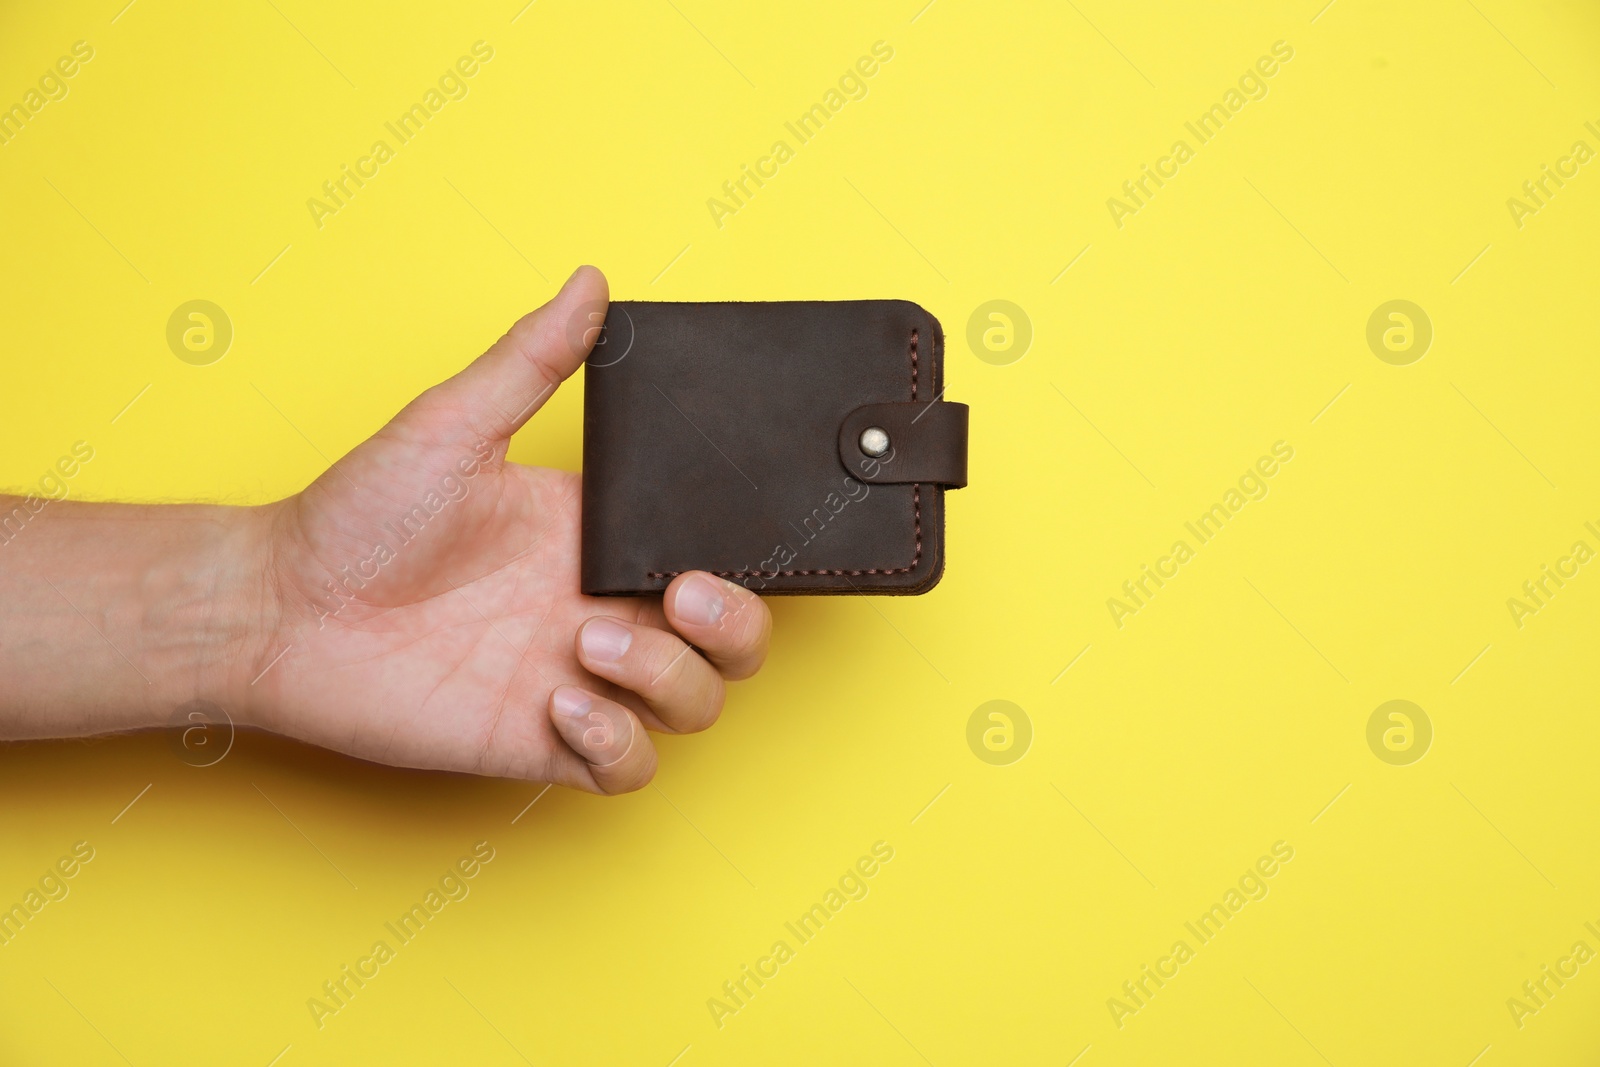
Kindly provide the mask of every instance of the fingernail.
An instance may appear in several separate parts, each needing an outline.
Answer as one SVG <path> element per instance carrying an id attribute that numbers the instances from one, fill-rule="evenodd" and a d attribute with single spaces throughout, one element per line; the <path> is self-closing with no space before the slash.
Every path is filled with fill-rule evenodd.
<path id="1" fill-rule="evenodd" d="M 583 651 L 588 658 L 601 662 L 613 663 L 619 661 L 631 643 L 632 635 L 624 626 L 608 618 L 601 617 L 592 620 L 582 628 L 580 639 Z"/>
<path id="2" fill-rule="evenodd" d="M 575 686 L 567 685 L 555 690 L 552 697 L 556 728 L 568 745 L 594 767 L 605 768 L 621 761 L 631 751 L 633 736 L 630 720 L 624 715 L 619 716 L 616 709 L 608 709 L 589 693 Z"/>
<path id="3" fill-rule="evenodd" d="M 593 701 L 585 692 L 573 686 L 561 686 L 554 691 L 552 701 L 556 712 L 564 717 L 575 720 L 580 720 L 584 714 L 592 705 Z"/>
<path id="4" fill-rule="evenodd" d="M 727 607 L 721 586 L 708 577 L 696 576 L 683 583 L 676 595 L 675 606 L 676 612 L 684 621 L 704 625 L 715 625 L 724 614 Z"/>

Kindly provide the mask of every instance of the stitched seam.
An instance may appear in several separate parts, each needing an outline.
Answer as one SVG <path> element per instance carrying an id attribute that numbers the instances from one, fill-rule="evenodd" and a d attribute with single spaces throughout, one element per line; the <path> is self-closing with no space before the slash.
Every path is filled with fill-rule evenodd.
<path id="1" fill-rule="evenodd" d="M 835 569 L 803 569 L 768 572 L 759 570 L 745 571 L 712 571 L 708 573 L 727 578 L 761 577 L 766 578 L 806 576 L 837 576 L 896 575 L 910 573 L 919 565 L 922 552 L 922 538 L 920 496 L 920 483 L 913 483 L 913 496 L 915 548 L 913 559 L 908 566 L 897 568 Z M 919 331 L 913 327 L 910 336 L 909 348 L 911 363 L 911 390 L 913 403 L 918 399 L 918 351 Z M 687 572 L 679 571 L 663 572 L 649 571 L 646 576 L 652 579 L 673 578 Z"/>
<path id="2" fill-rule="evenodd" d="M 912 401 L 915 402 L 918 398 L 918 349 L 919 331 L 913 327 L 910 337 L 910 349 L 912 380 Z"/>
<path id="3" fill-rule="evenodd" d="M 727 578 L 761 577 L 766 578 L 804 576 L 839 576 L 894 575 L 910 573 L 919 565 L 922 551 L 920 508 L 920 483 L 914 487 L 914 515 L 916 546 L 913 560 L 910 565 L 898 568 L 836 569 L 796 569 L 777 571 L 712 571 L 708 573 Z M 674 578 L 686 572 L 682 571 L 660 572 L 647 572 L 647 577 L 654 579 L 665 578 Z"/>

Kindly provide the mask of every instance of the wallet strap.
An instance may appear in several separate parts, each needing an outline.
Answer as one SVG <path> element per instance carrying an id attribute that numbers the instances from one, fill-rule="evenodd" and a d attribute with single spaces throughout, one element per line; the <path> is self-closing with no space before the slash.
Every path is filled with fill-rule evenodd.
<path id="1" fill-rule="evenodd" d="M 838 441 L 839 456 L 846 470 L 856 479 L 875 484 L 933 484 L 955 489 L 967 485 L 967 465 L 969 406 L 960 403 L 937 401 L 868 404 L 853 410 L 841 426 Z M 887 438 L 874 434 L 864 442 L 863 434 L 872 429 L 881 430 Z M 866 451 L 864 446 L 872 446 L 878 455 Z"/>

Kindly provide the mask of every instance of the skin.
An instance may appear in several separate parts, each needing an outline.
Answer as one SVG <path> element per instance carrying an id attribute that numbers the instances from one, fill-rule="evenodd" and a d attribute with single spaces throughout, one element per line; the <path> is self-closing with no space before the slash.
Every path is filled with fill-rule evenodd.
<path id="1" fill-rule="evenodd" d="M 219 705 L 235 721 L 384 763 L 553 782 L 602 794 L 638 790 L 654 775 L 657 754 L 646 730 L 692 733 L 712 725 L 724 704 L 725 682 L 753 675 L 766 655 L 772 618 L 756 594 L 703 572 L 684 573 L 658 598 L 592 598 L 579 595 L 580 475 L 506 462 L 508 440 L 586 359 L 609 291 L 600 271 L 582 266 L 547 305 L 521 319 L 482 358 L 421 396 L 297 496 L 258 508 L 55 503 L 0 531 L 0 739 L 63 737 L 168 725 L 179 707 L 197 699 Z M 0 521 L 18 513 L 19 498 L 0 498 Z"/>

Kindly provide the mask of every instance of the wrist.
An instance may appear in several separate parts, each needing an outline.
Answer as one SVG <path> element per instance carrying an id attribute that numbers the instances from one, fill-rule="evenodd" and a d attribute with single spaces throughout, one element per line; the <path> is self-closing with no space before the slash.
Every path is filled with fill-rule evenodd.
<path id="1" fill-rule="evenodd" d="M 271 531 L 276 507 L 192 506 L 117 509 L 125 549 L 103 568 L 107 637 L 130 648 L 130 660 L 145 678 L 144 693 L 126 713 L 136 718 L 121 727 L 169 726 L 180 709 L 197 702 L 218 707 L 237 725 L 256 725 L 257 711 L 252 682 L 266 662 L 262 657 L 276 630 L 276 599 L 271 590 Z M 121 706 L 118 692 L 106 697 Z"/>
<path id="2" fill-rule="evenodd" d="M 173 613 L 165 625 L 152 626 L 153 641 L 166 645 L 165 653 L 153 655 L 154 662 L 167 664 L 163 684 L 168 719 L 177 708 L 195 700 L 217 705 L 238 725 L 260 726 L 269 710 L 263 676 L 282 651 L 278 638 L 281 611 L 274 580 L 274 530 L 282 505 L 210 508 L 193 558 L 177 571 L 169 600 Z"/>
<path id="3" fill-rule="evenodd" d="M 0 538 L 0 600 L 8 609 L 0 619 L 0 738 L 77 736 L 169 724 L 178 708 L 197 700 L 215 703 L 240 722 L 253 723 L 256 707 L 248 698 L 253 664 L 276 629 L 277 601 L 271 590 L 272 519 L 277 507 L 143 506 L 55 501 L 12 523 Z"/>
<path id="4" fill-rule="evenodd" d="M 283 608 L 277 591 L 274 532 L 284 505 L 280 502 L 264 506 L 229 509 L 213 546 L 211 573 L 218 595 L 211 599 L 210 612 L 200 620 L 203 636 L 194 670 L 194 698 L 220 705 L 239 726 L 263 726 L 269 708 L 264 674 L 280 666 L 283 647 L 278 637 Z"/>

